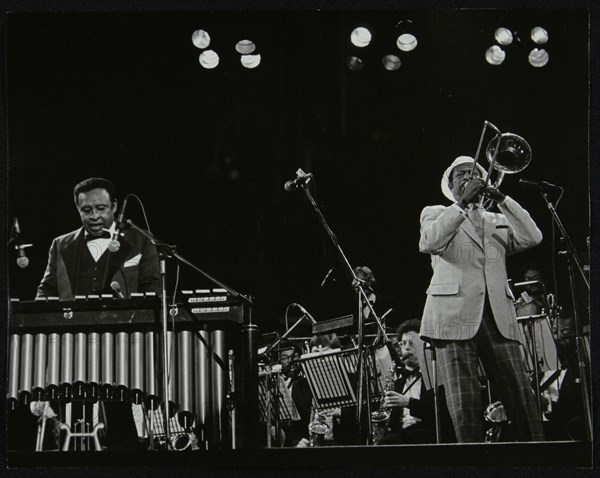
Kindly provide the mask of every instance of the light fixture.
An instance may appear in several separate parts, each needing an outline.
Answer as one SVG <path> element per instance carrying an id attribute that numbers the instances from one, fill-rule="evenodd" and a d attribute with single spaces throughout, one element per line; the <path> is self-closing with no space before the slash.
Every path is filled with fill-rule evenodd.
<path id="1" fill-rule="evenodd" d="M 351 32 L 350 39 L 353 45 L 362 48 L 367 46 L 370 44 L 372 37 L 371 32 L 367 28 L 363 27 L 357 27 Z"/>
<path id="2" fill-rule="evenodd" d="M 495 66 L 502 64 L 504 62 L 506 55 L 505 51 L 497 45 L 494 45 L 487 49 L 485 54 L 485 58 L 488 63 Z"/>
<path id="3" fill-rule="evenodd" d="M 193 31 L 192 38 L 192 42 L 197 48 L 202 49 L 207 48 L 210 44 L 211 39 L 209 34 L 205 30 L 200 29 Z"/>
<path id="4" fill-rule="evenodd" d="M 235 49 L 239 53 L 243 55 L 251 54 L 252 53 L 256 50 L 256 46 L 254 42 L 250 40 L 240 40 L 236 45 Z"/>
<path id="5" fill-rule="evenodd" d="M 251 69 L 255 68 L 260 65 L 261 59 L 261 55 L 259 54 L 249 54 L 247 55 L 242 55 L 240 59 L 242 66 L 246 68 Z"/>
<path id="6" fill-rule="evenodd" d="M 549 59 L 549 53 L 544 49 L 533 48 L 528 56 L 528 60 L 530 64 L 534 67 L 539 68 L 544 66 L 548 63 Z"/>
<path id="7" fill-rule="evenodd" d="M 398 56 L 394 55 L 385 55 L 382 59 L 382 63 L 385 69 L 389 71 L 394 71 L 400 68 L 401 64 L 400 58 Z"/>
<path id="8" fill-rule="evenodd" d="M 409 33 L 402 33 L 397 39 L 396 44 L 397 48 L 402 51 L 407 52 L 411 51 L 415 49 L 418 43 L 417 38 L 413 34 Z"/>
<path id="9" fill-rule="evenodd" d="M 354 56 L 352 56 L 347 59 L 346 64 L 349 70 L 353 71 L 357 71 L 362 69 L 364 67 L 364 63 L 363 60 L 358 57 Z"/>
<path id="10" fill-rule="evenodd" d="M 208 69 L 213 69 L 217 67 L 219 63 L 219 55 L 215 51 L 211 50 L 206 50 L 200 54 L 199 59 L 200 64 L 203 68 Z"/>
<path id="11" fill-rule="evenodd" d="M 542 45 L 547 43 L 549 38 L 548 33 L 543 27 L 537 26 L 531 30 L 531 38 L 533 42 L 537 44 Z"/>
<path id="12" fill-rule="evenodd" d="M 506 46 L 512 44 L 513 40 L 513 35 L 510 29 L 503 27 L 497 28 L 494 34 L 494 37 L 498 44 Z"/>

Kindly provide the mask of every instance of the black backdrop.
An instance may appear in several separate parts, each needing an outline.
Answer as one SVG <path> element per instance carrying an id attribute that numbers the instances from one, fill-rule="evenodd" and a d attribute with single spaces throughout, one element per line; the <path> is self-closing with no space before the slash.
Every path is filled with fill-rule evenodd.
<path id="1" fill-rule="evenodd" d="M 542 246 L 509 260 L 509 275 L 517 281 L 520 267 L 527 260 L 540 260 L 549 274 L 552 257 L 550 216 L 537 192 L 519 187 L 517 178 L 542 179 L 565 186 L 559 212 L 578 249 L 584 252 L 589 231 L 588 138 L 588 15 L 584 9 L 520 10 L 467 10 L 451 9 L 362 11 L 237 11 L 70 13 L 16 13 L 8 15 L 7 72 L 9 180 L 8 217 L 18 216 L 31 262 L 27 269 L 16 268 L 14 250 L 8 258 L 10 296 L 31 299 L 44 270 L 51 239 L 80 225 L 72 200 L 73 184 L 89 176 L 106 176 L 116 182 L 121 196 L 134 192 L 142 199 L 155 235 L 178 246 L 179 253 L 234 288 L 257 298 L 256 319 L 264 332 L 281 327 L 285 306 L 292 301 L 303 303 L 320 321 L 343 312 L 338 306 L 350 293 L 332 248 L 308 202 L 299 194 L 285 194 L 283 185 L 300 167 L 315 174 L 313 193 L 353 265 L 370 265 L 384 293 L 399 298 L 407 318 L 420 316 L 430 275 L 429 257 L 418 252 L 419 214 L 424 205 L 447 203 L 439 188 L 441 174 L 456 155 L 475 153 L 484 119 L 527 139 L 534 153 L 531 165 L 522 174 L 506 176 L 503 189 L 529 210 L 546 236 Z M 412 19 L 419 42 L 416 51 L 399 54 L 403 64 L 397 72 L 386 72 L 378 61 L 383 53 L 392 53 L 399 20 Z M 364 50 L 365 69 L 353 73 L 344 67 L 344 58 L 358 51 L 347 42 L 350 30 L 362 24 L 373 29 L 373 44 Z M 519 41 L 507 50 L 507 62 L 495 68 L 483 60 L 498 25 L 518 31 Z M 527 63 L 530 29 L 537 24 L 549 30 L 550 63 L 537 70 Z M 190 36 L 198 27 L 208 30 L 222 61 L 216 70 L 202 70 Z M 263 61 L 255 71 L 242 68 L 233 45 L 244 37 L 255 41 Z M 183 289 L 211 287 L 200 275 L 182 269 L 180 284 Z M 565 264 L 557 261 L 561 300 L 568 301 Z M 140 206 L 130 200 L 127 216 L 142 225 Z M 334 265 L 336 281 L 319 286 L 326 272 Z M 174 287 L 175 265 L 169 263 L 169 285 Z"/>

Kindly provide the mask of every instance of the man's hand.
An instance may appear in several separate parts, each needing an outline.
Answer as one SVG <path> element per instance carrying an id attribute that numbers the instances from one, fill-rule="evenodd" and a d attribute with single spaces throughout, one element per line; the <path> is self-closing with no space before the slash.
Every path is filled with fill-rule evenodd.
<path id="1" fill-rule="evenodd" d="M 502 203 L 504 200 L 506 196 L 498 189 L 491 186 L 489 186 L 483 189 L 485 195 L 497 203 Z"/>
<path id="2" fill-rule="evenodd" d="M 308 448 L 310 445 L 310 443 L 308 439 L 304 438 L 302 438 L 298 443 L 296 446 L 298 448 Z"/>
<path id="3" fill-rule="evenodd" d="M 477 176 L 470 179 L 472 180 L 467 181 L 457 203 L 461 208 L 465 209 L 468 205 L 476 200 L 485 183 L 483 179 Z"/>
<path id="4" fill-rule="evenodd" d="M 384 405 L 387 407 L 405 407 L 409 405 L 409 398 L 397 392 L 393 391 L 385 391 Z"/>

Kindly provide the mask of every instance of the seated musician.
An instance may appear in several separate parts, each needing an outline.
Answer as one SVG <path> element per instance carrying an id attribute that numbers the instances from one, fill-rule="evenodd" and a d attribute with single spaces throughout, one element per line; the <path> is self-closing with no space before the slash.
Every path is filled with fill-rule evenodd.
<path id="1" fill-rule="evenodd" d="M 157 249 L 145 235 L 133 229 L 126 229 L 118 239 L 120 248 L 115 252 L 109 252 L 110 233 L 115 231 L 116 225 L 114 216 L 117 209 L 116 187 L 105 178 L 89 178 L 77 184 L 74 189 L 74 200 L 83 227 L 54 239 L 50 248 L 47 267 L 37 292 L 37 297 L 58 297 L 62 300 L 72 300 L 75 295 L 104 294 L 117 294 L 110 286 L 114 281 L 118 282 L 122 295 L 127 296 L 134 292 L 160 292 L 160 279 Z"/>
<path id="2" fill-rule="evenodd" d="M 391 327 L 393 331 L 401 323 L 400 308 L 396 300 L 389 296 L 382 294 L 379 290 L 378 283 L 372 270 L 366 266 L 360 266 L 353 269 L 358 279 L 364 281 L 364 287 L 369 301 L 374 311 L 381 320 L 384 327 Z M 365 304 L 363 308 L 363 312 L 366 330 L 366 334 L 378 334 L 379 329 L 373 317 L 371 317 L 372 313 L 369 307 Z"/>
<path id="3" fill-rule="evenodd" d="M 541 313 L 545 303 L 546 299 L 544 295 L 545 291 L 545 280 L 541 268 L 534 263 L 527 263 L 523 268 L 522 280 L 528 282 L 536 282 L 523 287 L 525 288 L 517 299 L 515 305 L 518 316 L 535 315 Z"/>
<path id="4" fill-rule="evenodd" d="M 537 355 L 539 372 L 560 368 L 558 356 L 552 333 L 551 325 L 552 315 L 548 318 L 540 319 L 533 319 L 533 321 L 522 322 L 525 344 L 524 352 L 528 355 L 528 361 L 533 362 L 532 354 Z M 515 303 L 515 309 L 518 317 L 536 316 L 548 312 L 548 303 L 547 286 L 542 268 L 533 262 L 529 262 L 522 268 L 523 274 L 520 280 L 531 283 L 524 286 Z M 535 342 L 535 350 L 532 348 Z"/>
<path id="5" fill-rule="evenodd" d="M 319 411 L 315 409 L 311 392 L 307 379 L 303 377 L 293 385 L 291 394 L 301 418 L 295 425 L 294 434 L 289 434 L 289 446 L 306 447 L 310 444 L 310 425 L 319 421 L 325 422 L 326 430 L 323 439 L 323 446 L 354 444 L 355 436 L 355 408 L 350 407 Z M 339 337 L 334 333 L 322 335 L 316 335 L 312 337 L 309 345 L 311 353 L 325 353 L 341 348 Z"/>
<path id="6" fill-rule="evenodd" d="M 435 425 L 436 421 L 435 405 L 433 389 L 426 390 L 421 373 L 418 352 L 424 344 L 419 335 L 420 325 L 420 320 L 414 319 L 405 322 L 398 328 L 397 337 L 400 345 L 401 357 L 405 367 L 395 383 L 395 390 L 386 391 L 384 403 L 391 411 L 388 427 L 388 433 L 378 441 L 379 445 L 422 443 L 436 443 Z M 438 388 L 439 413 L 441 437 L 441 442 L 448 442 L 455 441 L 452 424 L 445 403 L 443 387 Z"/>

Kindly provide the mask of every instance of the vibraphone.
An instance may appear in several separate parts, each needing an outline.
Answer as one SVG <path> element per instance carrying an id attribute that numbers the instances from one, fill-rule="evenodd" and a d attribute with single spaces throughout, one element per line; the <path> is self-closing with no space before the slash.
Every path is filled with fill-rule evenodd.
<path id="1" fill-rule="evenodd" d="M 113 299 L 105 297 L 89 297 L 68 302 L 55 300 L 24 302 L 12 299 L 9 321 L 9 380 L 7 403 L 9 409 L 28 405 L 33 401 L 57 400 L 64 402 L 77 401 L 120 400 L 143 406 L 148 414 L 166 403 L 169 416 L 175 416 L 183 429 L 194 429 L 199 439 L 208 447 L 225 447 L 231 442 L 229 416 L 229 394 L 234 372 L 232 360 L 240 344 L 237 332 L 244 319 L 243 304 L 230 298 L 225 292 L 188 291 L 183 302 L 169 308 L 167 340 L 169 353 L 169 387 L 165 394 L 162 384 L 163 362 L 161 306 L 158 297 L 141 296 L 128 299 Z"/>

